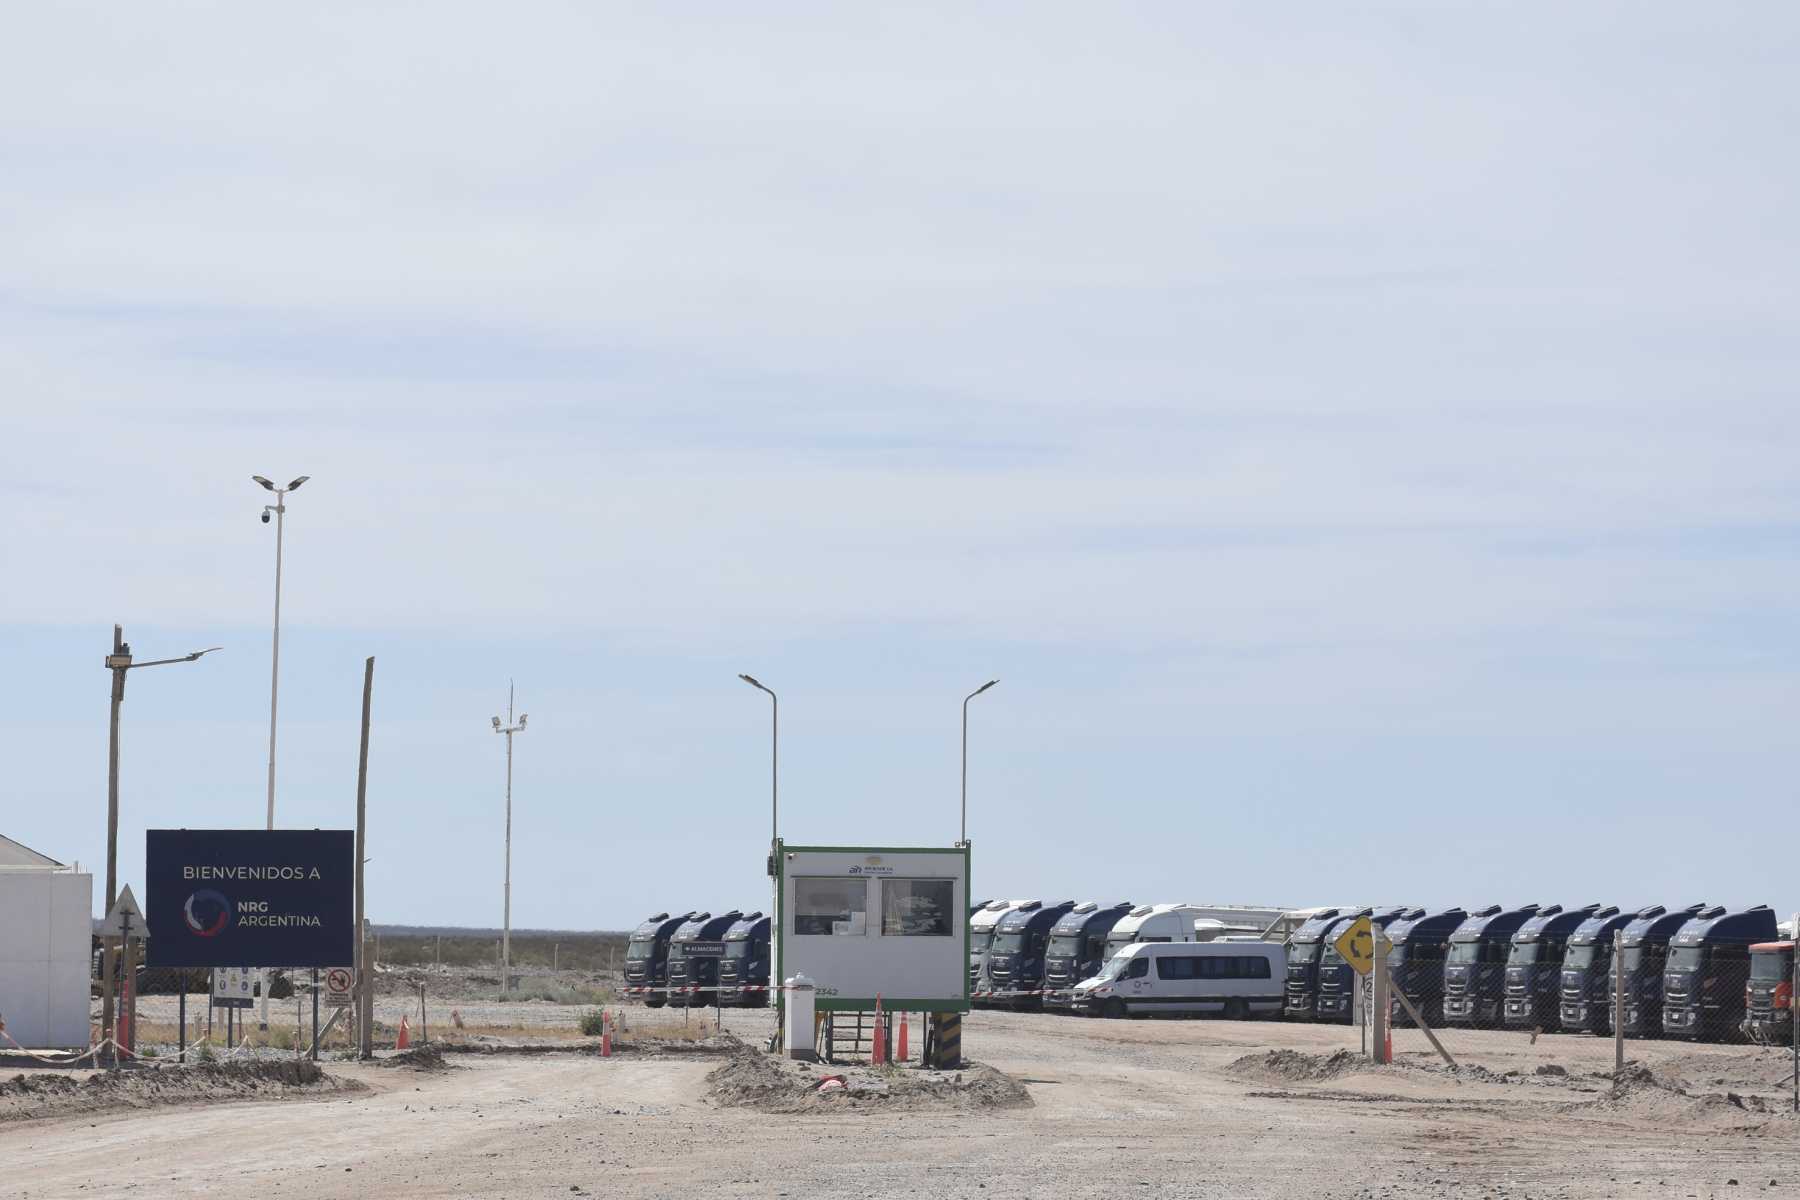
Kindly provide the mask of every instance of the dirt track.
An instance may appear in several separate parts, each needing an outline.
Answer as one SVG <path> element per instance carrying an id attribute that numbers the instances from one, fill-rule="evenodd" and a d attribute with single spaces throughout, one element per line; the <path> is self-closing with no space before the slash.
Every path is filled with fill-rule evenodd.
<path id="1" fill-rule="evenodd" d="M 1800 1195 L 1800 1122 L 1756 1108 L 1780 1098 L 1778 1053 L 1634 1043 L 1633 1055 L 1692 1095 L 1645 1084 L 1617 1100 L 1593 1073 L 1610 1069 L 1610 1045 L 1589 1039 L 1460 1034 L 1458 1047 L 1485 1070 L 1459 1078 L 1437 1069 L 1403 1036 L 1397 1048 L 1422 1066 L 1376 1070 L 1309 1059 L 1239 1061 L 1278 1046 L 1318 1055 L 1355 1043 L 1352 1031 L 1261 1022 L 1106 1022 L 976 1013 L 965 1028 L 966 1051 L 1026 1082 L 1031 1105 L 976 1114 L 882 1113 L 877 1105 L 833 1115 L 774 1115 L 713 1105 L 704 1095 L 716 1059 L 460 1056 L 457 1070 L 426 1072 L 331 1064 L 332 1072 L 364 1081 L 370 1090 L 347 1098 L 174 1107 L 109 1116 L 24 1121 L 0 1128 L 0 1196 L 221 1195 L 336 1197 L 662 1195 L 923 1197 L 1148 1196 L 1283 1197 L 1320 1193 L 1346 1198 L 1389 1196 L 1535 1197 Z M 1543 1062 L 1565 1066 L 1567 1077 L 1532 1073 Z"/>

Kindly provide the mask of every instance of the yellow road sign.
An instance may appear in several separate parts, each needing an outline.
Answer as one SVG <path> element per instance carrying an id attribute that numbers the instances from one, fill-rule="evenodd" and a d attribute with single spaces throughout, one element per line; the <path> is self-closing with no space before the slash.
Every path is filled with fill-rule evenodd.
<path id="1" fill-rule="evenodd" d="M 1387 954 L 1392 948 L 1392 944 L 1381 931 L 1375 929 L 1368 916 L 1358 917 L 1334 943 L 1335 949 L 1358 974 L 1367 974 L 1372 970 L 1375 954 Z"/>

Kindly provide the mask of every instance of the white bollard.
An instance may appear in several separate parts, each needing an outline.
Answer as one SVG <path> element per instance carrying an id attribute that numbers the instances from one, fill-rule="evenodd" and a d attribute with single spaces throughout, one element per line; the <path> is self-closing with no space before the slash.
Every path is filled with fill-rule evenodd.
<path id="1" fill-rule="evenodd" d="M 787 992 L 785 1042 L 790 1060 L 814 1061 L 818 1058 L 815 1049 L 815 982 L 802 974 L 798 974 L 784 981 Z"/>

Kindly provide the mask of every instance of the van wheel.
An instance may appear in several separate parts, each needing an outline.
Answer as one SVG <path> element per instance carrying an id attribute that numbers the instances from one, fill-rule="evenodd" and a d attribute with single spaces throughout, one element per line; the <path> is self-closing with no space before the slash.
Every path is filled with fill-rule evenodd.
<path id="1" fill-rule="evenodd" d="M 1113 998 L 1106 1001 L 1101 1010 L 1101 1016 L 1110 1019 L 1121 1019 L 1127 1017 L 1127 1010 L 1121 999 Z"/>
<path id="2" fill-rule="evenodd" d="M 1246 1020 L 1248 1016 L 1247 1004 L 1242 999 L 1231 999 L 1226 1001 L 1223 1011 L 1224 1019 L 1238 1021 Z"/>

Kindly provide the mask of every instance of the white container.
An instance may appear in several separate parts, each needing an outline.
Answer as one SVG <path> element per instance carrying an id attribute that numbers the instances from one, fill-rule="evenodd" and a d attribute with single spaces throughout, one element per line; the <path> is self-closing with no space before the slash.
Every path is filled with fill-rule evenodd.
<path id="1" fill-rule="evenodd" d="M 784 981 L 787 991 L 785 1041 L 789 1057 L 796 1060 L 813 1061 L 817 1058 L 815 1047 L 815 982 L 803 974 L 798 974 Z"/>
<path id="2" fill-rule="evenodd" d="M 0 869 L 0 1013 L 12 1038 L 31 1048 L 84 1048 L 89 1042 L 89 991 L 91 934 L 92 876 L 68 870 Z"/>

